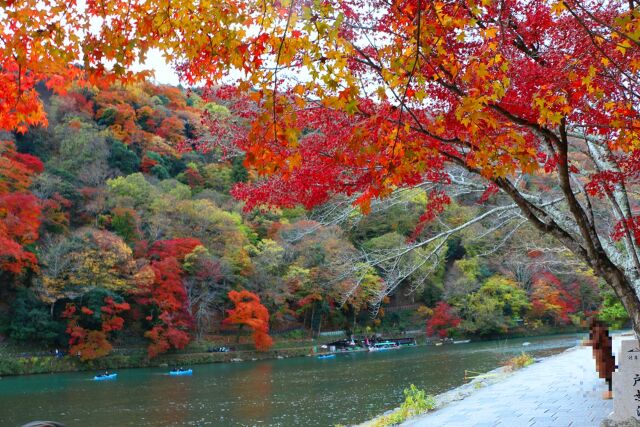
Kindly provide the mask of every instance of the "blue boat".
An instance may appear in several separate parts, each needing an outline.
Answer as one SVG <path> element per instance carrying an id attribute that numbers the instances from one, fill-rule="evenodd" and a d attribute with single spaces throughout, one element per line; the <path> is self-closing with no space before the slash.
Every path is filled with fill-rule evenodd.
<path id="1" fill-rule="evenodd" d="M 94 376 L 93 380 L 98 381 L 110 380 L 114 380 L 116 379 L 118 374 L 117 373 L 114 373 L 110 374 L 105 374 Z"/>
<path id="2" fill-rule="evenodd" d="M 337 355 L 333 354 L 328 354 L 324 355 L 320 355 L 316 357 L 319 359 L 326 359 L 333 358 Z"/>
<path id="3" fill-rule="evenodd" d="M 169 375 L 176 376 L 191 376 L 193 372 L 192 369 L 189 369 L 185 370 L 173 370 L 169 372 Z"/>

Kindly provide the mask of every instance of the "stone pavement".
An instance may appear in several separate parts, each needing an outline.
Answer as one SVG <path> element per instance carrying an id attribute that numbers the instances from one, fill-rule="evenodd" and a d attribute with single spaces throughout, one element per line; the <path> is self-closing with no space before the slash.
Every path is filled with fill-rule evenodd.
<path id="1" fill-rule="evenodd" d="M 604 380 L 598 378 L 592 353 L 591 347 L 576 347 L 558 355 L 550 357 L 520 370 L 501 381 L 481 389 L 462 400 L 454 402 L 429 414 L 408 421 L 402 426 L 421 427 L 476 427 L 495 426 L 508 427 L 549 426 L 556 427 L 567 426 L 576 427 L 599 426 L 601 421 L 613 411 L 613 400 L 603 400 L 602 395 L 607 388 Z"/>

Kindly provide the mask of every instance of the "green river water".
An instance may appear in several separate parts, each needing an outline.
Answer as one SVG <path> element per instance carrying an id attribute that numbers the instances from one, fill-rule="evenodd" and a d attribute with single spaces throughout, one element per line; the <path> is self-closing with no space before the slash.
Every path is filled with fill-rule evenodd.
<path id="1" fill-rule="evenodd" d="M 279 360 L 193 366 L 193 377 L 169 377 L 164 369 L 136 369 L 120 370 L 117 381 L 96 382 L 91 380 L 94 372 L 8 377 L 0 379 L 0 426 L 18 426 L 31 420 L 40 419 L 54 420 L 65 423 L 67 427 L 78 426 L 106 427 L 125 426 L 329 426 L 362 422 L 398 405 L 403 399 L 403 389 L 412 383 L 434 395 L 463 384 L 464 369 L 486 372 L 524 350 L 536 356 L 547 356 L 577 344 L 581 335 L 557 335 L 553 336 L 437 346 L 423 346 L 384 352 L 344 354 L 332 359 L 320 360 L 311 357 Z"/>

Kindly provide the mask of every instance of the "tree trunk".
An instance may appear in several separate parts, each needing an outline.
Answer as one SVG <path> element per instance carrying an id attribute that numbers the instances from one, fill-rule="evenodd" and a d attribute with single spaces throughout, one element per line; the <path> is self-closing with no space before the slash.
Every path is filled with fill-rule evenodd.
<path id="1" fill-rule="evenodd" d="M 622 272 L 615 268 L 613 269 L 607 269 L 602 275 L 606 282 L 610 285 L 625 308 L 631 319 L 633 328 L 637 339 L 640 339 L 640 301 L 639 301 L 634 288 L 628 279 L 624 276 Z"/>
<path id="2" fill-rule="evenodd" d="M 237 345 L 240 341 L 240 336 L 244 326 L 244 324 L 241 324 L 238 328 L 238 329 L 236 337 L 236 343 Z"/>
<path id="3" fill-rule="evenodd" d="M 532 225 L 543 233 L 553 236 L 575 255 L 591 267 L 598 276 L 603 278 L 621 301 L 631 319 L 636 338 L 640 339 L 640 301 L 631 281 L 624 273 L 609 257 L 603 248 L 595 226 L 589 222 L 588 218 L 579 202 L 575 198 L 570 186 L 566 185 L 567 202 L 581 234 L 582 242 L 578 240 L 564 229 L 551 217 L 538 207 L 526 200 L 518 190 L 508 180 L 498 179 L 493 181 L 509 195 Z M 567 174 L 565 165 L 565 175 Z"/>
<path id="4" fill-rule="evenodd" d="M 315 304 L 316 306 L 315 300 L 312 305 L 312 310 L 310 323 L 311 337 L 312 338 L 313 338 L 314 332 L 314 326 L 313 324 L 315 312 Z"/>

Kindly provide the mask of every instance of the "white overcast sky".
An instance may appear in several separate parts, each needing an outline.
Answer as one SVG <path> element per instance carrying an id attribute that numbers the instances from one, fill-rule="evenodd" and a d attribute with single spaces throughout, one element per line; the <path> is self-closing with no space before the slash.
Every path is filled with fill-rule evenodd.
<path id="1" fill-rule="evenodd" d="M 133 67 L 139 70 L 149 70 L 153 71 L 155 75 L 153 81 L 160 84 L 167 84 L 176 86 L 180 83 L 177 75 L 173 69 L 166 61 L 158 49 L 152 49 L 148 54 L 144 64 Z"/>

